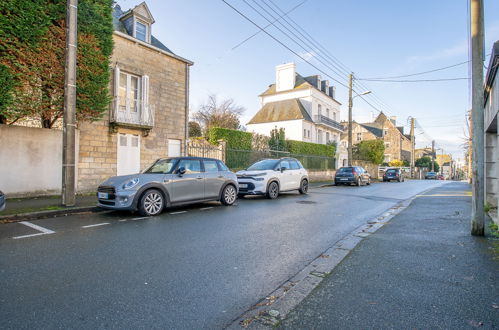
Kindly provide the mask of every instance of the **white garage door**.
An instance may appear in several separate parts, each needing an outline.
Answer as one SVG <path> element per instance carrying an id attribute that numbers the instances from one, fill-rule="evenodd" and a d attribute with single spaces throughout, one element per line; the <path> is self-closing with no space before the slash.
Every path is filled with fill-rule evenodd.
<path id="1" fill-rule="evenodd" d="M 168 157 L 177 157 L 181 156 L 181 140 L 169 139 L 168 142 Z"/>
<path id="2" fill-rule="evenodd" d="M 117 175 L 125 175 L 139 173 L 140 171 L 140 139 L 139 135 L 125 134 L 118 134 L 118 143 L 117 166 Z"/>

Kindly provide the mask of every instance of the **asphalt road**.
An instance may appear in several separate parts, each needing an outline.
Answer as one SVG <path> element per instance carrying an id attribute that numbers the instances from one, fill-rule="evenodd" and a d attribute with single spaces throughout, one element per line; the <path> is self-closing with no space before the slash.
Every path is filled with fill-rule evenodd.
<path id="1" fill-rule="evenodd" d="M 157 217 L 143 218 L 127 213 L 114 212 L 78 215 L 20 223 L 0 225 L 0 317 L 3 329 L 41 328 L 90 328 L 97 329 L 140 328 L 212 329 L 224 327 L 299 271 L 330 246 L 354 229 L 380 214 L 400 201 L 443 183 L 439 181 L 407 181 L 403 183 L 379 183 L 364 187 L 333 187 L 312 189 L 308 195 L 288 193 L 273 201 L 258 197 L 241 200 L 235 206 L 225 207 L 212 203 L 170 210 Z M 33 224 L 42 228 L 33 228 Z"/>

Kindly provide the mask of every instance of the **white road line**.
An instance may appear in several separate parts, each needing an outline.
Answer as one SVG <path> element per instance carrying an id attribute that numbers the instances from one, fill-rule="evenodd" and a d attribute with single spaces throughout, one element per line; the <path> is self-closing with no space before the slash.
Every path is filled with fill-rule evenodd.
<path id="1" fill-rule="evenodd" d="M 137 217 L 139 218 L 135 218 L 129 219 L 133 221 L 148 219 L 150 217 Z"/>
<path id="2" fill-rule="evenodd" d="M 120 219 L 119 222 L 125 222 L 128 220 L 126 219 Z"/>
<path id="3" fill-rule="evenodd" d="M 83 226 L 80 228 L 88 228 L 100 226 L 107 225 L 111 224 L 109 223 L 105 222 L 107 223 L 102 223 L 90 225 Z"/>
<path id="4" fill-rule="evenodd" d="M 178 212 L 174 212 L 168 213 L 171 215 L 180 214 L 188 212 L 186 211 L 176 211 Z"/>
<path id="5" fill-rule="evenodd" d="M 18 239 L 32 237 L 36 236 L 47 235 L 44 233 L 38 233 L 34 234 L 20 236 L 12 237 L 12 239 Z"/>
<path id="6" fill-rule="evenodd" d="M 205 208 L 200 208 L 200 210 L 206 210 L 214 208 L 212 207 L 203 207 Z"/>
<path id="7" fill-rule="evenodd" d="M 26 221 L 22 221 L 18 223 L 20 223 L 37 230 L 43 233 L 44 234 L 52 234 L 56 232 L 48 229 L 34 224 Z"/>

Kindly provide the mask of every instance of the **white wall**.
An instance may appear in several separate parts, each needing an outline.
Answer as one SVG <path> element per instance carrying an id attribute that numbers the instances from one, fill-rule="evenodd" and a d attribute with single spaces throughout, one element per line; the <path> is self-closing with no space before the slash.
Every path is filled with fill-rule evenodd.
<path id="1" fill-rule="evenodd" d="M 16 196 L 54 194 L 61 192 L 62 172 L 62 131 L 53 129 L 34 128 L 18 126 L 0 125 L 0 189 L 10 197 Z"/>
<path id="2" fill-rule="evenodd" d="M 247 125 L 247 131 L 256 133 L 261 134 L 266 136 L 270 136 L 271 130 L 277 127 L 277 129 L 281 128 L 281 127 L 285 129 L 285 133 L 286 139 L 301 141 L 303 141 L 302 137 L 303 135 L 303 122 L 302 118 L 297 120 L 283 121 L 264 123 L 255 124 L 251 124 Z"/>

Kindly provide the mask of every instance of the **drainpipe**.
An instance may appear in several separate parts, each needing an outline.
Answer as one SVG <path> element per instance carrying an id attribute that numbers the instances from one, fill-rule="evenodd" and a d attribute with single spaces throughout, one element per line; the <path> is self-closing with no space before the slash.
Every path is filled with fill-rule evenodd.
<path id="1" fill-rule="evenodd" d="M 189 114 L 189 65 L 190 64 L 186 63 L 185 68 L 185 125 L 184 129 L 185 133 L 184 138 L 184 156 L 188 156 L 187 153 L 188 128 Z"/>

